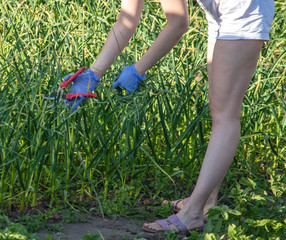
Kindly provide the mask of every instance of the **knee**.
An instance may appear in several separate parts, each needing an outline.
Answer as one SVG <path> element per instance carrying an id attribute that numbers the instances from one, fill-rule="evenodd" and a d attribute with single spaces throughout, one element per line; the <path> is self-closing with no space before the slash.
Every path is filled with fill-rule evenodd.
<path id="1" fill-rule="evenodd" d="M 209 101 L 209 106 L 212 119 L 213 122 L 219 122 L 227 120 L 227 121 L 231 121 L 235 122 L 240 121 L 240 117 L 242 108 L 242 101 L 240 98 L 234 97 L 225 97 L 224 94 L 213 94 L 210 90 Z"/>
<path id="2" fill-rule="evenodd" d="M 210 104 L 210 110 L 213 124 L 215 125 L 220 124 L 226 124 L 230 123 L 235 124 L 240 124 L 240 120 L 241 108 L 236 106 L 237 107 L 225 106 L 215 106 Z"/>

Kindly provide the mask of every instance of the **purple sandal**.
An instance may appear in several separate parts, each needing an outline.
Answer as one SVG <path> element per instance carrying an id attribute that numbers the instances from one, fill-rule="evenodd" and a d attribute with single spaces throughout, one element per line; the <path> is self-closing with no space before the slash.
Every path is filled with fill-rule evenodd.
<path id="1" fill-rule="evenodd" d="M 184 207 L 185 203 L 186 204 L 189 198 L 186 198 L 182 199 L 178 199 L 180 200 L 173 201 L 172 206 L 173 211 L 176 213 L 177 213 L 182 209 L 178 209 L 178 204 L 182 202 Z"/>
<path id="2" fill-rule="evenodd" d="M 190 234 L 188 229 L 187 229 L 185 225 L 184 226 L 175 214 L 170 216 L 166 219 L 154 221 L 160 226 L 161 226 L 162 230 L 157 230 L 148 228 L 143 226 L 142 229 L 147 232 L 154 233 L 162 232 L 166 231 L 170 231 L 170 225 L 174 224 L 173 225 L 180 231 L 178 232 L 187 236 Z"/>
<path id="3" fill-rule="evenodd" d="M 188 196 L 187 198 L 175 200 L 176 201 L 172 201 L 172 209 L 174 213 L 178 213 L 181 209 L 178 208 L 178 204 L 182 202 L 183 206 L 186 204 L 189 198 Z M 204 215 L 204 223 L 207 223 L 208 221 L 207 215 Z"/>

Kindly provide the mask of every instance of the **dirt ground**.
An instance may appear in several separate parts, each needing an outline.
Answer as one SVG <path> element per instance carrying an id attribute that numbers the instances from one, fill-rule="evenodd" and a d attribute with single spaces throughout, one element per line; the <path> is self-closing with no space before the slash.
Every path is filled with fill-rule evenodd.
<path id="1" fill-rule="evenodd" d="M 53 240 L 81 240 L 83 236 L 89 234 L 89 233 L 94 234 L 100 233 L 103 236 L 104 240 L 108 240 L 145 239 L 155 240 L 156 239 L 164 239 L 160 236 L 148 233 L 142 231 L 141 226 L 139 223 L 133 220 L 122 217 L 114 220 L 107 218 L 104 219 L 100 216 L 83 216 L 88 221 L 84 222 L 76 223 L 61 224 L 58 226 L 62 229 L 57 232 L 51 233 L 45 230 L 35 233 L 41 240 L 46 240 L 46 235 L 49 235 L 53 237 Z"/>
<path id="2" fill-rule="evenodd" d="M 157 219 L 144 219 L 143 215 L 135 220 L 127 217 L 118 217 L 114 220 L 106 215 L 103 219 L 102 215 L 94 213 L 84 213 L 73 211 L 66 211 L 65 207 L 59 205 L 57 210 L 53 209 L 52 212 L 48 202 L 43 201 L 38 203 L 35 207 L 24 208 L 21 214 L 17 206 L 13 207 L 11 213 L 8 215 L 8 210 L 5 212 L 11 222 L 23 224 L 28 230 L 35 229 L 36 232 L 29 232 L 32 234 L 37 236 L 42 240 L 82 240 L 85 235 L 85 240 L 135 240 L 133 239 L 142 240 L 164 240 L 167 236 L 163 234 L 154 234 L 145 232 L 141 229 L 144 222 L 152 221 Z M 138 204 L 136 211 L 140 216 L 140 211 L 145 211 L 145 205 L 161 204 L 161 203 L 152 199 L 146 199 Z M 95 201 L 91 201 L 87 208 L 91 208 L 96 207 Z M 94 237 L 87 238 L 88 233 L 89 234 Z M 29 216 L 28 221 L 24 216 Z M 37 216 L 44 216 L 41 218 L 37 218 Z M 97 238 L 95 235 L 102 236 Z M 37 228 L 42 230 L 37 231 Z"/>

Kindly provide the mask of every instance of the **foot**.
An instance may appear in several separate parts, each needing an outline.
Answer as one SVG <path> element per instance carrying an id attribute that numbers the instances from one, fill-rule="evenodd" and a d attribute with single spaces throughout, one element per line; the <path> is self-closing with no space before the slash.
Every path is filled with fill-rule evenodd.
<path id="1" fill-rule="evenodd" d="M 193 216 L 192 218 L 188 217 L 182 217 L 182 219 L 180 219 L 177 215 L 173 215 L 163 220 L 158 220 L 154 222 L 150 223 L 145 223 L 142 228 L 143 230 L 148 232 L 155 233 L 167 231 L 173 231 L 178 232 L 184 234 L 188 236 L 190 231 L 197 229 L 198 229 L 202 230 L 204 226 L 204 221 L 202 216 L 200 217 L 195 217 Z"/>
<path id="2" fill-rule="evenodd" d="M 181 210 L 188 200 L 190 198 L 183 198 L 185 199 L 180 199 L 172 201 L 171 202 L 172 207 L 173 211 L 177 213 L 178 212 Z M 169 201 L 168 200 L 164 200 L 163 203 L 163 205 L 168 205 Z"/>
<path id="3" fill-rule="evenodd" d="M 185 199 L 180 199 L 172 201 L 171 202 L 172 208 L 175 213 L 178 213 L 184 206 L 187 202 L 189 198 L 183 198 Z M 215 206 L 217 206 L 217 202 L 215 198 L 215 201 L 210 202 L 210 200 L 208 200 L 205 206 L 204 210 L 204 214 L 206 222 L 205 223 L 207 222 L 207 213 L 209 209 Z M 168 205 L 168 200 L 164 200 L 163 203 L 163 205 Z"/>

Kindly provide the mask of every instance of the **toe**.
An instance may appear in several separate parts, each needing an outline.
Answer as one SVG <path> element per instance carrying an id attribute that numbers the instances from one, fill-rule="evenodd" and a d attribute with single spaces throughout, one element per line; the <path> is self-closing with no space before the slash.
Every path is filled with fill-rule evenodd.
<path id="1" fill-rule="evenodd" d="M 163 230 L 162 226 L 161 226 L 157 223 L 155 222 L 151 222 L 153 223 L 144 223 L 143 228 L 143 229 L 152 231 L 153 232 L 162 232 Z M 176 232 L 178 231 L 177 227 L 175 225 L 171 224 L 169 224 L 170 229 L 169 230 Z"/>
<path id="2" fill-rule="evenodd" d="M 158 231 L 158 232 L 163 230 L 161 226 L 155 222 L 151 222 L 153 223 L 144 223 L 143 227 L 147 229 L 154 230 L 154 231 Z"/>
<path id="3" fill-rule="evenodd" d="M 175 209 L 179 211 L 180 210 L 183 208 L 183 199 L 179 199 L 179 200 L 172 201 L 171 203 L 174 208 Z"/>

